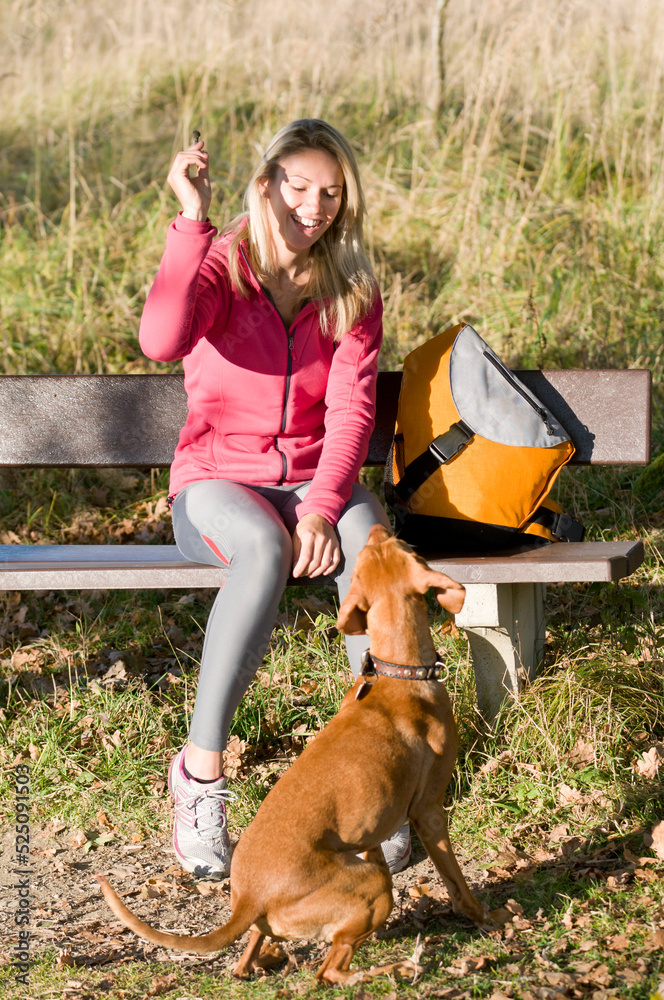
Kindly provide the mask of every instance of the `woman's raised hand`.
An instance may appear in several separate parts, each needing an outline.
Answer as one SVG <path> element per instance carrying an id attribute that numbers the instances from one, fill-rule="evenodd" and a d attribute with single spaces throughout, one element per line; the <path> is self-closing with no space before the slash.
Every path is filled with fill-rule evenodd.
<path id="1" fill-rule="evenodd" d="M 186 218 L 198 221 L 206 221 L 211 198 L 211 188 L 209 176 L 209 153 L 203 149 L 204 141 L 202 140 L 176 155 L 167 177 L 168 182 L 182 206 L 182 214 Z M 189 173 L 192 167 L 197 168 L 197 175 L 193 176 Z"/>

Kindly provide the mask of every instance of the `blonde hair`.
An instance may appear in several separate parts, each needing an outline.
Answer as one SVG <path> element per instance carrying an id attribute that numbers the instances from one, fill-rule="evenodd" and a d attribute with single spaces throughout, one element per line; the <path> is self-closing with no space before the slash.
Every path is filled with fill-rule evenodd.
<path id="1" fill-rule="evenodd" d="M 365 206 L 356 159 L 348 142 L 334 127 L 319 119 L 301 119 L 284 126 L 271 140 L 247 187 L 244 200 L 245 212 L 233 220 L 223 232 L 235 232 L 229 248 L 229 271 L 232 282 L 243 296 L 248 297 L 249 287 L 238 262 L 239 243 L 246 242 L 251 267 L 261 282 L 277 275 L 278 265 L 267 212 L 267 201 L 261 195 L 261 182 L 273 180 L 283 158 L 307 150 L 322 150 L 335 158 L 342 170 L 344 181 L 340 208 L 331 226 L 313 245 L 310 251 L 310 276 L 301 298 L 315 300 L 319 313 L 322 332 L 337 341 L 369 311 L 377 295 L 377 285 L 363 246 L 363 222 Z"/>

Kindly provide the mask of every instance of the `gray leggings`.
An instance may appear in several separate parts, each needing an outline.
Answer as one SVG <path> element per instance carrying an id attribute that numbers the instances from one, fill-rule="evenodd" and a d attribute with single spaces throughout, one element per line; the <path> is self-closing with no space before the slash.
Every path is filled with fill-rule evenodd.
<path id="1" fill-rule="evenodd" d="M 310 483 L 276 487 L 250 487 L 226 480 L 205 480 L 190 485 L 177 494 L 172 509 L 175 538 L 182 555 L 193 561 L 229 567 L 228 575 L 212 606 L 206 630 L 197 692 L 189 739 L 203 750 L 218 751 L 225 749 L 232 717 L 264 657 L 293 560 L 292 536 L 297 520 L 293 509 L 306 494 Z M 377 497 L 356 483 L 350 500 L 343 510 L 336 528 L 342 552 L 341 564 L 328 578 L 336 582 L 341 602 L 348 591 L 353 566 L 373 524 L 380 522 L 389 528 L 388 518 Z M 367 648 L 367 636 L 347 636 L 346 644 L 349 660 L 355 675 L 359 674 L 361 653 Z"/>

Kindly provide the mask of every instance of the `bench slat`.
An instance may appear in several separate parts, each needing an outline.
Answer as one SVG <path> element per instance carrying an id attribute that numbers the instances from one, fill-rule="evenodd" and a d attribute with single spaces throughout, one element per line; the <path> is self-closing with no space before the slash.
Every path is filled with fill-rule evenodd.
<path id="1" fill-rule="evenodd" d="M 171 463 L 179 432 L 188 415 L 182 375 L 108 375 L 90 376 L 42 375 L 38 376 L 0 376 L 0 466 L 33 468 L 80 467 L 167 467 Z"/>
<path id="2" fill-rule="evenodd" d="M 187 588 L 221 587 L 227 571 L 225 567 L 214 567 L 188 562 L 173 545 L 0 545 L 0 590 Z M 465 584 L 478 583 L 615 581 L 632 573 L 644 560 L 644 549 L 641 541 L 570 543 L 553 544 L 518 554 L 445 558 L 435 557 L 430 560 L 430 566 Z M 320 577 L 306 584 L 326 584 Z M 302 584 L 301 579 L 291 584 Z"/>
<path id="3" fill-rule="evenodd" d="M 430 566 L 465 584 L 478 583 L 558 583 L 567 582 L 616 581 L 633 573 L 645 560 L 644 544 L 640 541 L 561 543 L 547 545 L 521 553 L 453 558 L 442 558 L 438 556 L 427 558 Z"/>
<path id="4" fill-rule="evenodd" d="M 0 466 L 29 468 L 50 467 L 168 467 L 187 413 L 182 375 L 62 375 L 18 376 L 0 375 Z M 650 453 L 650 372 L 643 370 L 521 371 L 516 374 L 537 394 L 565 426 L 578 449 L 572 464 L 648 464 Z M 395 420 L 401 372 L 380 372 L 378 382 L 378 418 L 369 448 L 368 465 L 384 465 L 391 442 Z"/>

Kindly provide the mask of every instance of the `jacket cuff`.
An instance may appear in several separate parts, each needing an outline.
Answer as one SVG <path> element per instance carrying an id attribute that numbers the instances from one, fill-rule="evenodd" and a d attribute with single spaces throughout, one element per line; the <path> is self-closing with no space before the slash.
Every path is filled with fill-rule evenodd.
<path id="1" fill-rule="evenodd" d="M 295 506 L 295 513 L 298 521 L 307 514 L 315 513 L 324 517 L 332 526 L 336 526 L 338 520 L 345 506 L 346 501 L 336 493 L 326 490 L 314 494 L 308 493 L 302 501 Z"/>
<path id="2" fill-rule="evenodd" d="M 206 236 L 210 235 L 213 237 L 217 235 L 217 229 L 211 223 L 209 218 L 203 221 L 192 220 L 184 217 L 181 210 L 177 215 L 173 223 L 173 228 L 177 231 L 190 235 L 201 236 Z"/>

